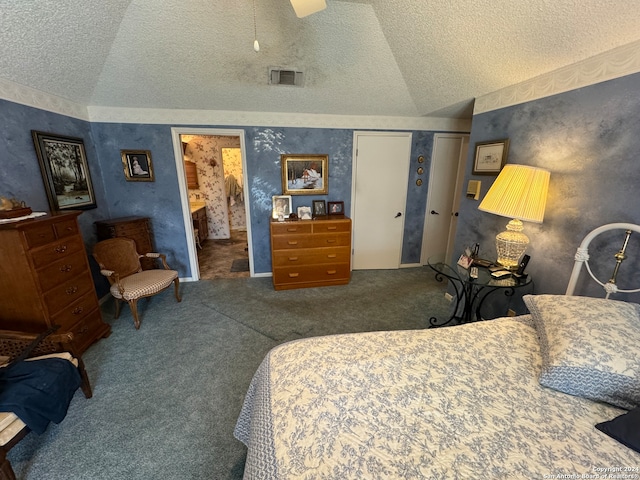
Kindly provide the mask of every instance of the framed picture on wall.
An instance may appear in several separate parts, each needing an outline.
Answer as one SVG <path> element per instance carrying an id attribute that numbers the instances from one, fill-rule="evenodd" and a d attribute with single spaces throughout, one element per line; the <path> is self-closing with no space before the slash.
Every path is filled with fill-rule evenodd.
<path id="1" fill-rule="evenodd" d="M 306 154 L 281 154 L 282 181 L 282 186 L 283 194 L 296 195 L 311 195 L 328 194 L 328 155 Z"/>
<path id="2" fill-rule="evenodd" d="M 32 131 L 32 136 L 43 179 L 50 208 L 54 211 L 70 209 L 87 209 L 96 208 L 95 196 L 90 176 L 83 140 L 78 138 L 64 136 L 37 131 Z"/>
<path id="3" fill-rule="evenodd" d="M 472 174 L 476 175 L 498 175 L 506 163 L 509 146 L 509 139 L 501 139 L 492 141 L 476 143 L 475 150 L 475 155 Z"/>
<path id="4" fill-rule="evenodd" d="M 122 150 L 121 155 L 125 177 L 127 181 L 141 181 L 150 182 L 154 181 L 153 168 L 152 169 L 151 152 L 148 150 Z"/>

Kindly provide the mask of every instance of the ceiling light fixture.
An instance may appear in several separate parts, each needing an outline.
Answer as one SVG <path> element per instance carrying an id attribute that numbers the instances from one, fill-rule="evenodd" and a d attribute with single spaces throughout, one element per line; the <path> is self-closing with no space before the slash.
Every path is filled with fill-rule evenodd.
<path id="1" fill-rule="evenodd" d="M 325 9 L 326 8 L 326 4 L 325 0 L 290 0 L 291 3 L 298 18 L 302 18 Z"/>
<path id="2" fill-rule="evenodd" d="M 257 36 L 256 13 L 255 0 L 253 0 L 253 14 L 254 34 L 254 45 L 253 47 L 255 52 L 259 52 L 260 48 L 259 41 L 258 43 Z"/>

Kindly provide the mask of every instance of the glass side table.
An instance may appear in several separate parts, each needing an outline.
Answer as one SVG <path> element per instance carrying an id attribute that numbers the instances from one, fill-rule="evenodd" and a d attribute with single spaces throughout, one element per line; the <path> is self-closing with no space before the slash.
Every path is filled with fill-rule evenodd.
<path id="1" fill-rule="evenodd" d="M 452 314 L 448 320 L 441 322 L 435 317 L 429 318 L 429 326 L 434 327 L 461 324 L 482 320 L 481 310 L 486 301 L 496 292 L 500 292 L 509 297 L 514 295 L 515 290 L 531 284 L 533 279 L 529 275 L 521 279 L 510 277 L 498 279 L 493 278 L 488 268 L 478 267 L 478 278 L 470 278 L 470 271 L 458 265 L 453 266 L 443 261 L 441 256 L 428 258 L 428 266 L 435 271 L 435 277 L 437 281 L 442 282 L 448 279 L 455 290 L 455 307 Z"/>

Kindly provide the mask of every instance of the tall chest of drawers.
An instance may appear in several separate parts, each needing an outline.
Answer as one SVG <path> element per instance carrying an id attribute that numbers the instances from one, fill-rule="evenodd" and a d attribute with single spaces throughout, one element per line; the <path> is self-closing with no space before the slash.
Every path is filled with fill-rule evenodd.
<path id="1" fill-rule="evenodd" d="M 61 325 L 58 333 L 73 332 L 75 347 L 82 352 L 98 339 L 110 335 L 110 326 L 103 322 L 82 237 L 77 222 L 77 217 L 82 212 L 64 212 L 22 221 L 0 224 L 0 328 L 34 331 L 43 331 L 53 325 Z"/>
<path id="2" fill-rule="evenodd" d="M 145 217 L 131 216 L 100 221 L 95 222 L 97 232 L 97 236 L 99 241 L 111 238 L 122 237 L 133 239 L 135 242 L 138 254 L 145 254 L 154 251 L 150 222 L 149 218 Z M 143 270 L 148 270 L 156 268 L 156 260 L 152 258 L 141 258 L 140 260 Z"/>
<path id="3" fill-rule="evenodd" d="M 280 222 L 271 220 L 270 229 L 273 283 L 276 290 L 347 284 L 350 280 L 351 260 L 351 220 L 346 217 L 328 217 L 318 219 Z"/>

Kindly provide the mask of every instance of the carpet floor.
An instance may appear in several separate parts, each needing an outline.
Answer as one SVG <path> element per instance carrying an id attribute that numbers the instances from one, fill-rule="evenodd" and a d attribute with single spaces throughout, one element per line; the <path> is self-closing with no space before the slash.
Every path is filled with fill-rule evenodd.
<path id="1" fill-rule="evenodd" d="M 7 455 L 19 479 L 31 480 L 54 479 L 110 480 L 117 479 L 195 479 L 236 480 L 242 478 L 247 448 L 233 437 L 233 429 L 251 378 L 266 353 L 277 344 L 305 337 L 366 331 L 426 328 L 430 316 L 447 316 L 450 306 L 444 298 L 445 286 L 435 281 L 431 269 L 419 268 L 383 271 L 354 271 L 350 285 L 274 292 L 270 278 L 219 279 L 181 284 L 182 302 L 176 303 L 172 289 L 139 304 L 142 326 L 136 332 L 128 306 L 124 306 L 120 319 L 113 320 L 113 301 L 103 304 L 103 318 L 113 326 L 112 335 L 88 348 L 84 358 L 95 395 L 87 401 L 79 390 L 72 401 L 67 417 L 58 425 L 52 424 L 41 436 L 31 433 Z"/>

